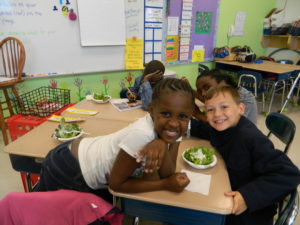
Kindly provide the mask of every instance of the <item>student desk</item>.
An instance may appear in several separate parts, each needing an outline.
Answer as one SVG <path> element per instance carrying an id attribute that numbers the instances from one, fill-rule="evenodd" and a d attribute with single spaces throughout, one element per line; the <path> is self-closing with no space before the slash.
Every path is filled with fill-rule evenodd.
<path id="1" fill-rule="evenodd" d="M 215 167 L 204 170 L 198 170 L 191 167 L 185 163 L 181 157 L 181 153 L 187 148 L 197 146 L 210 146 L 209 142 L 193 138 L 187 138 L 189 139 L 184 139 L 180 145 L 177 162 L 177 166 L 176 170 L 179 171 L 183 169 L 212 175 L 211 182 L 208 196 L 187 191 L 183 191 L 182 193 L 175 193 L 167 191 L 158 191 L 132 194 L 116 192 L 111 190 L 110 191 L 114 196 L 121 197 L 121 202 L 122 208 L 126 214 L 137 217 L 140 217 L 172 224 L 177 224 L 182 225 L 186 224 L 191 225 L 219 225 L 224 224 L 225 218 L 226 215 L 231 213 L 232 205 L 232 198 L 223 196 L 225 191 L 230 191 L 231 189 L 227 172 L 223 159 L 217 154 L 218 161 Z"/>
<path id="2" fill-rule="evenodd" d="M 283 64 L 267 61 L 262 61 L 264 62 L 259 64 L 255 63 L 241 63 L 237 61 L 216 61 L 216 68 L 230 71 L 234 71 L 236 72 L 243 69 L 250 70 L 254 70 L 260 72 L 267 73 L 271 73 L 277 76 L 277 80 L 273 85 L 271 94 L 272 94 L 270 103 L 268 111 L 268 113 L 270 113 L 273 101 L 276 88 L 281 83 L 285 85 L 285 81 L 291 77 L 291 73 L 295 71 L 300 71 L 300 65 Z M 282 111 L 286 105 L 292 94 L 295 87 L 295 85 L 293 85 L 289 92 L 288 97 L 284 104 L 282 105 L 281 110 Z M 296 82 L 296 84 L 298 80 L 297 78 Z"/>
<path id="3" fill-rule="evenodd" d="M 111 103 L 99 104 L 101 103 L 96 103 L 91 100 L 83 100 L 75 105 L 74 107 L 76 108 L 92 110 L 98 111 L 99 112 L 95 115 L 91 116 L 87 116 L 71 113 L 64 112 L 62 115 L 68 117 L 75 117 L 88 118 L 92 117 L 97 118 L 112 120 L 117 120 L 131 122 L 146 115 L 147 112 L 142 109 L 141 108 L 132 110 L 124 111 L 121 112 L 114 107 Z"/>
<path id="4" fill-rule="evenodd" d="M 61 142 L 51 137 L 55 129 L 59 124 L 55 122 L 46 121 L 40 125 L 8 145 L 4 146 L 4 151 L 9 153 L 10 159 L 13 167 L 16 171 L 23 172 L 27 173 L 27 181 L 28 189 L 31 190 L 31 184 L 29 176 L 31 173 L 36 174 L 40 173 L 42 159 L 46 156 L 49 151 L 61 143 Z M 90 118 L 78 124 L 82 127 L 85 132 L 90 134 L 85 137 L 89 137 L 109 134 L 125 127 L 129 124 L 129 122 L 123 121 L 118 121 L 108 120 L 97 118 Z"/>
<path id="5" fill-rule="evenodd" d="M 255 63 L 243 63 L 236 61 L 216 61 L 216 68 L 232 71 L 238 71 L 242 69 L 255 70 L 257 71 L 270 73 L 277 74 L 281 74 L 288 73 L 292 72 L 296 70 L 300 70 L 300 66 L 297 65 L 283 64 L 267 61 L 262 61 L 264 62 L 259 64 Z"/>

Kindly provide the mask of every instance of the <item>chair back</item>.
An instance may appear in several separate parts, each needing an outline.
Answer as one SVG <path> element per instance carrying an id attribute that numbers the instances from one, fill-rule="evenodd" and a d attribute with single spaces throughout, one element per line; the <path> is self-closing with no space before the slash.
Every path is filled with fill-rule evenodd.
<path id="1" fill-rule="evenodd" d="M 291 60 L 287 59 L 280 59 L 282 60 L 278 60 L 275 62 L 282 64 L 293 64 L 295 63 Z"/>
<path id="2" fill-rule="evenodd" d="M 275 112 L 268 114 L 268 115 L 265 122 L 266 126 L 269 130 L 270 131 L 267 136 L 269 137 L 272 133 L 274 135 L 286 145 L 284 149 L 284 153 L 287 153 L 290 145 L 293 140 L 296 130 L 296 126 L 294 122 L 289 118 L 285 115 L 277 112 Z"/>
<path id="3" fill-rule="evenodd" d="M 295 190 L 292 191 L 283 201 L 284 206 L 280 212 L 279 210 L 279 215 L 274 225 L 290 225 L 294 224 L 295 219 L 298 213 L 299 207 L 299 196 L 296 188 Z"/>
<path id="4" fill-rule="evenodd" d="M 13 85 L 14 84 L 18 82 L 22 81 L 22 75 L 25 62 L 26 55 L 25 54 L 25 49 L 21 41 L 13 37 L 7 37 L 0 42 L 0 87 Z"/>
<path id="5" fill-rule="evenodd" d="M 262 92 L 262 89 L 260 85 L 262 81 L 262 75 L 258 72 L 246 70 L 242 70 L 237 73 L 238 77 L 238 86 L 241 86 L 251 91 L 257 98 L 258 92 Z"/>

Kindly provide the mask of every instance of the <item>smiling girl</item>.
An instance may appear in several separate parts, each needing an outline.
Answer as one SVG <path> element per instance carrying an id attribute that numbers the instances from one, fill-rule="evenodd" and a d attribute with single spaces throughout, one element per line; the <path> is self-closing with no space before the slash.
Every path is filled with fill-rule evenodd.
<path id="1" fill-rule="evenodd" d="M 73 141 L 73 143 L 65 143 L 58 146 L 49 152 L 43 163 L 40 180 L 35 190 L 42 191 L 64 189 L 71 189 L 86 192 L 94 192 L 107 184 L 115 191 L 126 192 L 140 192 L 160 190 L 167 190 L 175 192 L 180 192 L 188 185 L 189 181 L 185 173 L 175 173 L 176 163 L 180 138 L 185 134 L 193 111 L 194 95 L 190 85 L 183 81 L 176 79 L 166 79 L 159 82 L 155 87 L 151 103 L 149 107 L 149 114 L 133 123 L 127 127 L 109 135 L 82 139 Z M 143 172 L 143 162 L 137 162 L 137 154 L 139 151 L 153 148 L 164 151 L 164 155 L 162 155 L 157 163 L 160 179 L 154 180 L 147 180 L 138 178 L 139 173 Z"/>

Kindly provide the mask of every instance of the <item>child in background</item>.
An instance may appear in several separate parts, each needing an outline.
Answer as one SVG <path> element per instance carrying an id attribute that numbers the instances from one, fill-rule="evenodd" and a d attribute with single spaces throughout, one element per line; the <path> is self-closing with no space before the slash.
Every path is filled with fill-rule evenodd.
<path id="1" fill-rule="evenodd" d="M 146 64 L 143 74 L 135 79 L 134 87 L 130 87 L 130 91 L 133 92 L 129 94 L 127 89 L 122 89 L 120 93 L 120 97 L 123 98 L 129 98 L 130 102 L 132 100 L 138 99 L 142 101 L 142 108 L 147 111 L 149 103 L 151 102 L 153 90 L 154 86 L 163 78 L 163 75 L 165 71 L 165 67 L 162 62 L 161 62 L 157 60 L 153 60 Z M 136 97 L 135 99 L 133 95 L 131 94 L 134 94 Z"/>
<path id="2" fill-rule="evenodd" d="M 204 104 L 205 95 L 209 89 L 218 85 L 229 85 L 237 89 L 239 93 L 240 97 L 240 101 L 245 105 L 245 111 L 244 116 L 249 119 L 249 120 L 255 124 L 257 123 L 257 105 L 255 97 L 251 92 L 246 89 L 242 87 L 238 87 L 232 76 L 225 74 L 221 73 L 219 70 L 215 69 L 213 70 L 207 70 L 203 72 L 197 77 L 196 82 L 196 86 L 198 95 L 195 96 L 199 98 L 200 102 L 201 100 Z M 197 107 L 196 108 L 197 111 L 194 112 L 194 117 L 201 120 L 205 120 L 205 116 L 199 111 Z"/>
<path id="3" fill-rule="evenodd" d="M 127 127 L 109 135 L 83 139 L 61 144 L 49 152 L 42 165 L 40 180 L 35 190 L 40 191 L 44 191 L 62 189 L 71 189 L 84 192 L 93 192 L 108 184 L 112 190 L 129 193 L 162 190 L 167 190 L 175 192 L 180 192 L 188 185 L 189 181 L 185 173 L 175 173 L 176 163 L 180 137 L 185 134 L 193 111 L 194 96 L 193 91 L 190 86 L 186 82 L 176 79 L 166 79 L 159 82 L 155 87 L 151 104 L 149 106 L 149 114 L 131 124 Z M 160 180 L 147 180 L 136 177 L 143 171 L 143 164 L 136 161 L 136 154 L 143 149 L 152 149 L 166 152 L 157 165 L 157 171 L 160 176 Z"/>
<path id="4" fill-rule="evenodd" d="M 272 225 L 274 216 L 276 212 L 276 202 L 280 201 L 289 193 L 299 185 L 300 181 L 300 175 L 299 170 L 282 151 L 275 150 L 271 141 L 262 133 L 258 130 L 256 126 L 243 116 L 244 110 L 244 105 L 240 101 L 240 97 L 237 89 L 230 86 L 218 86 L 209 90 L 205 95 L 205 106 L 207 118 L 207 122 L 192 119 L 191 124 L 191 135 L 210 141 L 213 147 L 217 149 L 222 156 L 226 164 L 231 184 L 232 190 L 224 194 L 227 196 L 232 196 L 234 203 L 232 211 L 233 215 L 229 215 L 226 220 L 226 225 Z"/>

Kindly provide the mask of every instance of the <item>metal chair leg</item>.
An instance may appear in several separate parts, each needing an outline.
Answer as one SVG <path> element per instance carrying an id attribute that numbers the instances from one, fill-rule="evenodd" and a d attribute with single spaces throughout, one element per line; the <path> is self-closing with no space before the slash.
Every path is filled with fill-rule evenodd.
<path id="1" fill-rule="evenodd" d="M 132 225 L 138 225 L 139 223 L 139 217 L 134 217 L 132 223 Z"/>

